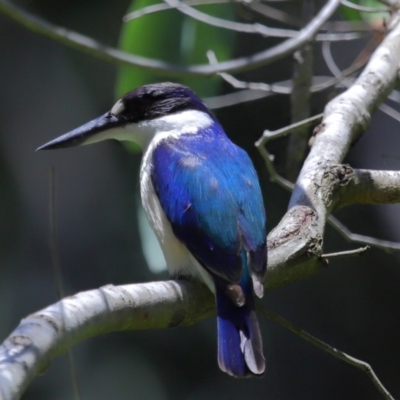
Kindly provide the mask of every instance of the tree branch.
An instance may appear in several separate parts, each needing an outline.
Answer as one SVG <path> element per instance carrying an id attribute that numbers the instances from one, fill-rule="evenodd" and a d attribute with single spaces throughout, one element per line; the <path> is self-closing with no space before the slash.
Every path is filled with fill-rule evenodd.
<path id="1" fill-rule="evenodd" d="M 212 26 L 215 26 L 219 28 L 226 29 L 242 33 L 258 34 L 267 37 L 282 37 L 280 38 L 295 37 L 299 32 L 295 30 L 272 28 L 258 23 L 252 24 L 244 23 L 222 19 L 202 12 L 191 7 L 187 4 L 178 0 L 163 0 L 168 4 L 171 9 L 176 9 L 182 13 L 196 20 Z"/>
<path id="2" fill-rule="evenodd" d="M 366 246 L 357 249 L 345 251 L 336 252 L 334 253 L 322 254 L 321 257 L 322 259 L 337 258 L 341 258 L 353 256 L 358 256 L 364 253 L 370 249 L 370 246 Z"/>
<path id="3" fill-rule="evenodd" d="M 226 71 L 235 72 L 248 70 L 272 63 L 290 54 L 312 40 L 320 28 L 330 17 L 340 4 L 340 0 L 328 0 L 327 2 L 312 21 L 294 37 L 287 40 L 271 48 L 252 55 L 222 62 L 215 65 L 202 65 L 184 66 L 167 63 L 163 61 L 130 54 L 104 45 L 93 39 L 56 25 L 34 16 L 5 0 L 0 0 L 0 10 L 14 20 L 26 28 L 55 40 L 59 42 L 107 61 L 117 63 L 121 65 L 128 65 L 160 72 L 167 76 L 198 75 L 207 76 Z"/>
<path id="4" fill-rule="evenodd" d="M 330 49 L 330 42 L 324 42 L 322 46 L 323 54 L 326 61 L 328 67 L 335 77 L 338 79 L 343 76 L 344 71 L 341 72 L 334 61 Z M 400 114 L 397 110 L 383 103 L 379 105 L 379 109 L 386 114 L 392 118 L 400 122 Z M 349 87 L 352 85 L 352 81 L 348 78 L 342 80 L 343 86 Z M 360 54 L 367 60 L 366 54 Z M 372 45 L 376 41 L 372 40 Z M 387 97 L 389 98 L 392 96 L 390 95 Z"/>
<path id="5" fill-rule="evenodd" d="M 135 10 L 127 14 L 123 18 L 123 22 L 128 22 L 142 17 L 146 15 L 175 8 L 165 3 L 158 3 Z M 230 3 L 232 0 L 187 0 L 182 3 L 192 6 L 201 5 L 215 4 Z"/>
<path id="6" fill-rule="evenodd" d="M 349 1 L 345 0 L 341 0 L 341 4 L 347 7 L 358 11 L 370 13 L 376 13 L 387 12 L 387 13 L 391 12 L 391 9 L 389 8 L 368 7 L 353 3 Z"/>
<path id="7" fill-rule="evenodd" d="M 318 123 L 323 118 L 323 114 L 318 114 L 318 115 L 311 117 L 299 122 L 290 125 L 272 132 L 267 130 L 263 132 L 262 137 L 254 144 L 260 153 L 263 158 L 270 176 L 270 180 L 278 183 L 282 187 L 292 192 L 294 186 L 291 182 L 279 175 L 275 168 L 273 161 L 274 156 L 267 151 L 266 146 L 268 140 L 274 139 L 291 134 L 296 134 L 306 128 L 313 124 Z"/>
<path id="8" fill-rule="evenodd" d="M 305 162 L 293 192 L 289 207 L 301 204 L 310 207 L 318 212 L 319 222 L 323 227 L 331 201 L 332 190 L 336 187 L 328 182 L 326 173 L 332 164 L 340 163 L 347 153 L 350 147 L 362 134 L 369 125 L 371 114 L 387 96 L 398 81 L 398 67 L 400 60 L 400 29 L 399 16 L 398 12 L 392 22 L 392 29 L 373 54 L 362 74 L 348 90 L 334 99 L 326 106 L 323 120 L 315 137 L 314 143 Z M 326 192 L 325 187 L 330 187 L 330 193 Z"/>
<path id="9" fill-rule="evenodd" d="M 339 233 L 349 242 L 354 243 L 358 243 L 366 245 L 370 245 L 378 248 L 389 253 L 395 250 L 400 250 L 400 243 L 380 239 L 364 235 L 353 233 L 333 215 L 330 215 L 328 222 L 335 230 Z"/>
<path id="10" fill-rule="evenodd" d="M 248 89 L 250 90 L 242 90 L 235 92 L 213 97 L 205 98 L 204 101 L 210 109 L 215 109 L 227 107 L 251 101 L 257 100 L 268 97 L 275 94 L 271 92 L 259 91 Z"/>
<path id="11" fill-rule="evenodd" d="M 395 400 L 383 385 L 369 364 L 361 360 L 355 358 L 333 347 L 308 333 L 300 328 L 280 317 L 264 307 L 258 307 L 259 312 L 260 311 L 272 320 L 278 323 L 315 346 L 327 352 L 337 358 L 355 367 L 360 369 L 366 374 L 386 400 Z"/>
<path id="12" fill-rule="evenodd" d="M 310 116 L 310 103 L 313 69 L 313 49 L 311 43 L 298 50 L 294 54 L 293 86 L 290 98 L 291 104 L 291 122 L 294 123 L 302 121 Z M 308 149 L 309 128 L 304 126 L 296 132 L 296 135 L 291 135 L 289 139 L 286 154 L 286 163 L 285 174 L 289 181 L 295 181 L 299 172 L 306 153 Z"/>
<path id="13" fill-rule="evenodd" d="M 256 91 L 263 91 L 271 94 L 284 94 L 288 95 L 292 93 L 293 80 L 287 80 L 287 81 L 270 84 L 262 82 L 251 82 L 241 81 L 237 79 L 232 75 L 225 72 L 218 73 L 222 78 L 234 88 L 243 90 L 248 89 Z M 335 85 L 361 68 L 367 61 L 363 62 L 357 63 L 342 71 L 342 73 L 338 76 L 332 77 L 312 76 L 311 78 L 313 85 L 308 89 L 312 94 L 326 89 Z M 209 50 L 207 54 L 210 64 L 219 64 L 213 51 Z M 352 78 L 347 78 L 348 80 Z"/>
<path id="14" fill-rule="evenodd" d="M 273 28 L 257 23 L 252 24 L 244 23 L 222 19 L 202 12 L 191 7 L 187 3 L 177 0 L 164 0 L 171 9 L 175 8 L 184 14 L 194 19 L 209 25 L 242 33 L 257 34 L 267 37 L 286 38 L 295 38 L 299 33 L 299 31 L 279 28 Z M 365 35 L 361 32 L 347 32 L 343 33 L 317 33 L 314 39 L 318 41 L 345 41 L 359 39 Z M 156 10 L 160 12 L 160 8 Z M 125 20 L 130 20 L 130 18 Z"/>
<path id="15" fill-rule="evenodd" d="M 384 171 L 352 169 L 346 165 L 348 177 L 345 185 L 340 187 L 335 199 L 335 208 L 342 207 L 354 204 L 392 204 L 400 202 L 400 171 Z"/>
<path id="16" fill-rule="evenodd" d="M 341 166 L 342 170 L 335 169 L 347 153 L 351 145 L 360 137 L 369 124 L 371 114 L 391 91 L 398 80 L 398 67 L 400 60 L 400 32 L 399 13 L 396 13 L 390 24 L 391 30 L 372 56 L 368 64 L 360 76 L 348 90 L 328 103 L 325 109 L 323 121 L 315 131 L 314 142 L 294 187 L 289 206 L 289 210 L 278 225 L 268 236 L 269 247 L 276 249 L 275 257 L 280 257 L 282 267 L 275 268 L 284 270 L 285 274 L 279 275 L 275 269 L 268 266 L 267 282 L 270 278 L 270 273 L 290 283 L 315 272 L 320 266 L 315 260 L 322 253 L 322 241 L 326 221 L 335 204 L 335 196 L 340 188 L 348 183 L 349 176 L 346 172 L 346 166 Z M 256 144 L 262 147 L 267 135 L 263 136 Z M 264 154 L 267 166 L 271 161 L 268 154 Z M 303 263 L 308 256 L 308 262 Z M 282 182 L 284 186 L 288 182 Z M 266 153 L 265 147 L 262 152 Z"/>
<path id="17" fill-rule="evenodd" d="M 204 285 L 182 281 L 168 281 L 142 284 L 118 286 L 108 285 L 99 289 L 83 292 L 64 299 L 23 319 L 20 324 L 3 343 L 0 347 L 0 400 L 14 400 L 20 398 L 32 379 L 39 373 L 46 369 L 54 356 L 61 354 L 74 344 L 96 335 L 117 331 L 174 327 L 180 325 L 188 325 L 214 314 L 214 300 L 210 291 Z"/>
<path id="18" fill-rule="evenodd" d="M 326 220 L 329 214 L 340 202 L 337 198 L 347 199 L 343 187 L 352 185 L 346 166 L 339 166 L 351 146 L 368 126 L 371 114 L 397 83 L 400 58 L 400 13 L 396 13 L 390 24 L 391 30 L 372 56 L 363 73 L 348 90 L 331 101 L 325 109 L 323 121 L 317 130 L 312 147 L 293 190 L 288 210 L 277 227 L 268 235 L 268 267 L 265 285 L 268 290 L 303 279 L 319 270 L 323 264 L 318 257 L 322 254 L 322 241 Z M 0 393 L 3 399 L 17 399 L 36 374 L 46 368 L 51 358 L 83 339 L 112 331 L 136 329 L 160 328 L 191 324 L 214 313 L 213 295 L 203 285 L 193 282 L 170 281 L 115 287 L 111 285 L 95 290 L 78 294 L 65 299 L 24 319 L 17 328 L 0 347 Z M 311 40 L 321 25 L 337 7 L 338 1 L 330 0 L 311 23 L 303 30 L 295 41 L 290 40 L 271 49 L 245 59 L 232 60 L 218 65 L 187 67 L 186 73 L 209 74 L 222 71 L 225 67 L 232 70 L 248 68 L 242 62 L 250 63 L 249 69 L 282 55 L 285 48 L 289 53 Z M 11 16 L 22 23 L 67 43 L 73 42 L 84 49 L 87 43 L 80 43 L 78 39 L 87 38 L 53 26 L 41 26 L 42 21 L 31 16 L 25 17 L 5 0 L 0 0 L 0 11 L 7 12 L 12 8 Z M 378 198 L 373 194 L 375 183 L 368 188 L 371 198 Z M 172 66 L 168 71 L 176 73 L 184 68 Z M 95 41 L 94 53 L 104 49 Z M 362 173 L 358 183 L 354 185 L 363 188 Z M 368 364 L 363 364 L 368 374 L 373 374 Z M 154 68 L 167 68 L 162 62 Z M 258 142 L 263 147 L 265 137 Z"/>

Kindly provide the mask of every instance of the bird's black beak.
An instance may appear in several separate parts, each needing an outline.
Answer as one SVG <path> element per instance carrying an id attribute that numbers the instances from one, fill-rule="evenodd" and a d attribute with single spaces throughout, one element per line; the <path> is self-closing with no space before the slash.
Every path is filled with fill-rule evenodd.
<path id="1" fill-rule="evenodd" d="M 109 112 L 73 130 L 37 148 L 37 152 L 39 150 L 57 149 L 78 146 L 103 140 L 107 137 L 103 138 L 101 134 L 109 130 L 123 125 L 126 121 L 122 118 L 114 115 Z"/>

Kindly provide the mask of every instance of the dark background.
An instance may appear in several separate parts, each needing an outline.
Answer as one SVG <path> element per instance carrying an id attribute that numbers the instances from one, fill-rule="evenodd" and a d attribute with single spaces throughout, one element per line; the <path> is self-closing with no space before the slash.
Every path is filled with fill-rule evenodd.
<path id="1" fill-rule="evenodd" d="M 58 300 L 49 249 L 49 194 L 50 166 L 56 167 L 57 230 L 64 285 L 68 295 L 110 283 L 117 284 L 167 279 L 166 273 L 155 274 L 150 271 L 142 254 L 137 222 L 139 154 L 128 153 L 120 143 L 110 141 L 91 146 L 61 151 L 35 153 L 38 146 L 108 110 L 114 102 L 116 67 L 66 47 L 26 30 L 0 14 L 0 336 L 5 339 L 23 317 Z M 258 379 L 235 380 L 219 371 L 216 359 L 216 330 L 214 317 L 190 327 L 110 334 L 86 341 L 74 347 L 75 365 L 83 399 L 333 399 L 376 399 L 381 397 L 365 374 L 325 353 L 260 315 L 267 365 L 266 375 Z M 399 255 L 372 249 L 365 256 L 331 261 L 328 267 L 307 280 L 267 293 L 263 301 L 271 309 L 324 341 L 369 363 L 395 398 L 400 396 L 399 291 L 400 276 Z M 275 226 L 286 210 L 290 195 L 269 182 L 262 160 L 252 145 L 264 130 L 284 126 L 290 119 L 288 99 L 282 95 L 220 110 L 217 115 L 232 138 L 249 152 L 259 172 L 269 219 L 269 230 Z M 112 46 L 117 45 L 122 16 L 129 5 L 129 1 L 37 1 L 19 2 L 29 10 L 52 21 L 93 37 Z M 399 124 L 379 111 L 374 115 L 371 128 L 351 152 L 348 160 L 355 168 L 399 169 Z M 399 207 L 354 206 L 335 213 L 352 231 L 399 241 Z M 72 399 L 73 395 L 67 362 L 64 356 L 55 359 L 46 373 L 33 381 L 24 399 Z M 273 82 L 291 78 L 292 63 L 289 57 L 267 68 L 240 75 L 243 79 Z M 333 46 L 340 65 L 347 66 L 362 46 L 362 41 Z M 342 237 L 328 227 L 325 239 L 325 251 L 342 250 L 359 246 L 346 243 Z M 265 41 L 245 36 L 236 40 L 234 53 L 238 55 L 265 47 Z M 279 165 L 283 165 L 286 141 L 281 140 L 269 146 Z M 312 114 L 321 112 L 330 91 L 313 97 Z M 328 74 L 316 48 L 315 70 L 319 75 Z M 220 93 L 231 89 L 222 83 Z"/>

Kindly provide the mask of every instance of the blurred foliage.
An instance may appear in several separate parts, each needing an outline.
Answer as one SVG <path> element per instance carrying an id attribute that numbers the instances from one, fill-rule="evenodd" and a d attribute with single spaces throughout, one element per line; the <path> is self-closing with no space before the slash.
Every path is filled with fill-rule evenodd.
<path id="1" fill-rule="evenodd" d="M 388 17 L 388 13 L 384 13 L 380 12 L 372 13 L 359 11 L 346 6 L 347 5 L 341 5 L 339 9 L 341 14 L 345 20 L 352 21 L 361 21 L 369 23 L 371 25 L 381 25 L 383 20 Z M 353 3 L 364 7 L 377 8 L 383 9 L 384 4 L 377 0 L 355 0 L 357 1 L 352 1 Z"/>
<path id="2" fill-rule="evenodd" d="M 161 12 L 153 13 L 125 23 L 122 28 L 121 32 L 119 48 L 127 52 L 176 64 L 186 65 L 200 63 L 207 63 L 206 53 L 210 48 L 214 51 L 218 59 L 222 61 L 230 58 L 233 46 L 234 32 L 217 28 L 194 20 L 174 9 Z M 118 71 L 115 91 L 117 99 L 125 93 L 141 85 L 159 81 L 168 81 L 169 77 L 155 71 L 127 66 L 121 66 Z M 199 96 L 208 96 L 215 95 L 218 90 L 219 77 L 203 77 L 183 76 L 179 79 L 174 80 L 193 88 Z M 197 8 L 201 11 L 206 12 L 217 17 L 234 18 L 234 11 L 233 4 L 227 3 L 225 4 L 207 5 Z M 127 13 L 158 3 L 158 0 L 133 0 Z M 138 145 L 129 142 L 126 147 L 133 152 L 139 152 Z"/>
<path id="3" fill-rule="evenodd" d="M 229 59 L 231 55 L 235 33 L 231 31 L 217 28 L 194 20 L 175 10 L 170 10 L 142 16 L 143 17 L 127 22 L 122 26 L 119 49 L 132 53 L 177 64 L 186 65 L 200 63 L 207 63 L 206 51 L 212 49 L 221 61 Z M 116 93 L 117 97 L 136 87 L 152 82 L 169 80 L 168 77 L 154 71 L 125 66 L 119 68 L 116 86 Z M 190 86 L 199 96 L 206 96 L 215 95 L 218 89 L 219 77 L 201 77 L 183 76 L 178 80 L 183 84 Z M 214 16 L 229 19 L 234 19 L 234 5 L 230 3 L 225 4 L 205 5 L 197 8 L 200 10 Z M 158 0 L 134 0 L 128 10 L 130 12 L 158 3 Z"/>

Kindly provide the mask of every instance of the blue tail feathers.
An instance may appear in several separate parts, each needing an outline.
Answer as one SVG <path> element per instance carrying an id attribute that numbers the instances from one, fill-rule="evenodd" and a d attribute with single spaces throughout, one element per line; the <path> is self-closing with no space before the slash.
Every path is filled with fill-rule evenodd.
<path id="1" fill-rule="evenodd" d="M 218 359 L 219 367 L 225 372 L 235 377 L 243 377 L 251 375 L 260 375 L 264 373 L 265 367 L 261 334 L 255 312 L 252 284 L 251 280 L 246 279 L 246 283 L 242 281 L 240 285 L 245 293 L 245 304 L 239 307 L 232 302 L 225 293 L 224 287 L 216 283 L 217 324 L 218 330 Z"/>

